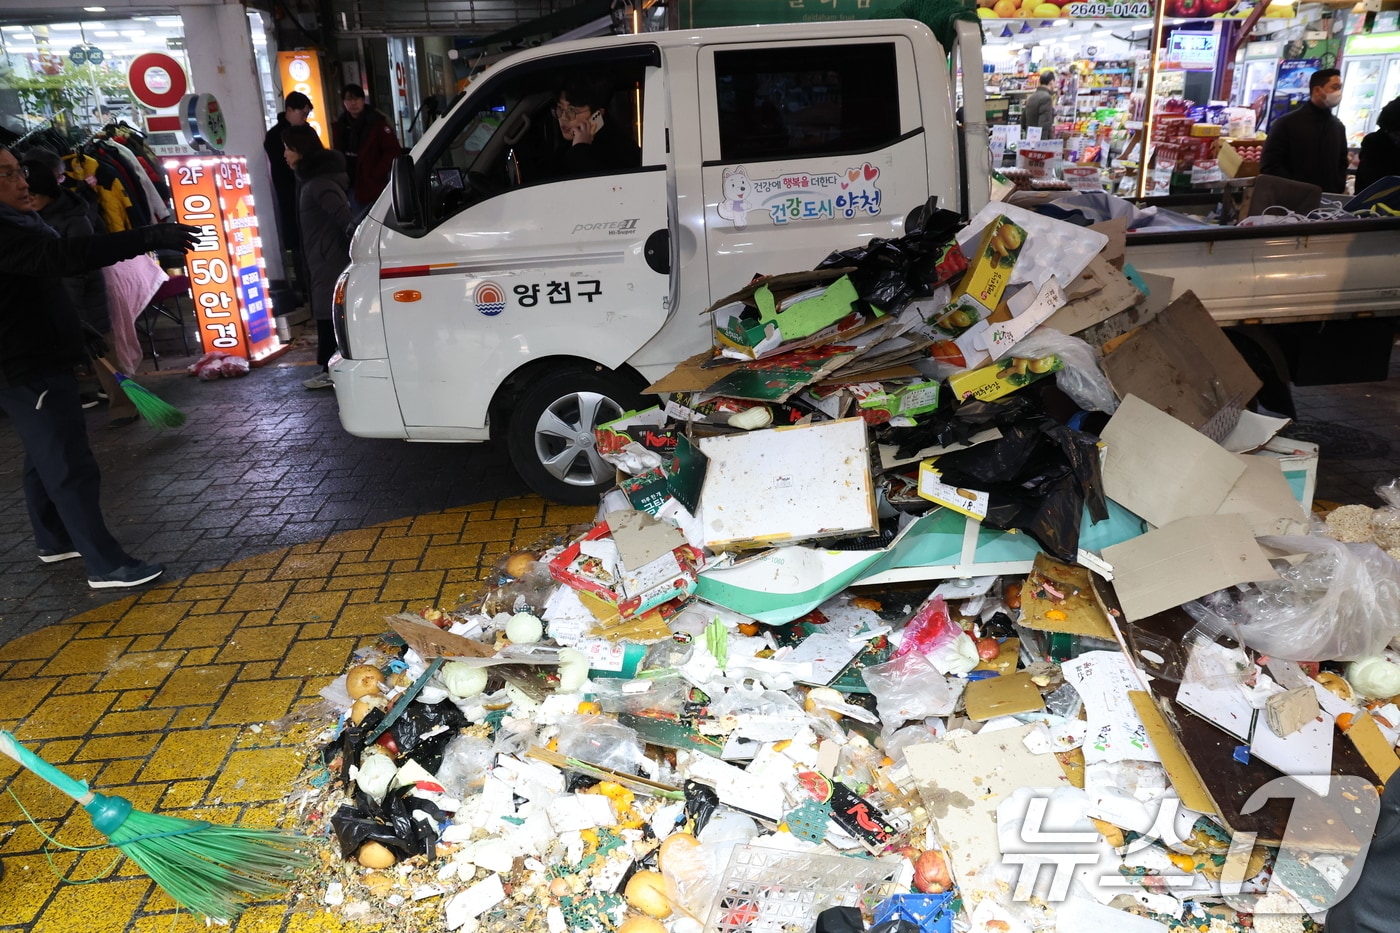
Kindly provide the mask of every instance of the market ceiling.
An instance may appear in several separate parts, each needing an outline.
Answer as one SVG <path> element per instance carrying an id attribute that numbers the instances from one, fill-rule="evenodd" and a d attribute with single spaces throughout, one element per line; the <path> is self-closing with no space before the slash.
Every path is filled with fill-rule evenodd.
<path id="1" fill-rule="evenodd" d="M 137 16 L 176 15 L 177 9 L 174 5 L 149 3 L 138 0 L 108 0 L 98 3 L 44 3 L 40 0 L 0 0 L 0 24 L 11 25 L 27 25 L 100 19 L 104 17 L 111 19 L 127 19 Z M 196 2 L 183 5 L 202 5 Z"/>

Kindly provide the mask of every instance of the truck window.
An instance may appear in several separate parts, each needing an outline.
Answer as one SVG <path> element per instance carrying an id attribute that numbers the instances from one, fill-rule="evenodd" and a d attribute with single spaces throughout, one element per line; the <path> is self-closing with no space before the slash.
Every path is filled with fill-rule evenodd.
<path id="1" fill-rule="evenodd" d="M 437 136 L 426 155 L 430 225 L 436 224 L 481 201 L 516 188 L 548 183 L 575 176 L 566 155 L 567 144 L 553 110 L 568 74 L 534 69 L 517 76 L 503 75 L 451 117 L 452 125 Z M 641 139 L 642 92 L 645 66 L 640 62 L 603 62 L 578 65 L 611 91 L 604 111 L 610 134 L 632 142 Z M 634 162 L 610 169 L 615 172 L 640 168 L 640 150 L 636 148 Z"/>
<path id="2" fill-rule="evenodd" d="M 813 47 L 722 51 L 715 54 L 716 93 L 722 159 L 727 162 L 767 160 L 828 155 L 877 149 L 896 141 L 900 135 L 895 45 L 883 43 L 823 45 Z"/>

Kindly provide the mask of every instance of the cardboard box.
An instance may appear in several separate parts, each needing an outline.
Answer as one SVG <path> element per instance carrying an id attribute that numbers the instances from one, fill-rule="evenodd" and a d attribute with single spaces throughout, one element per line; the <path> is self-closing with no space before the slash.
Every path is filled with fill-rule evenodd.
<path id="1" fill-rule="evenodd" d="M 989 317 L 1001 303 L 1014 267 L 1027 238 L 1027 231 L 1004 215 L 999 215 L 984 229 L 974 253 L 970 258 L 971 266 L 962 279 L 943 315 L 933 322 L 935 329 L 955 338 L 976 323 Z"/>
<path id="2" fill-rule="evenodd" d="M 605 520 L 596 525 L 549 562 L 549 569 L 555 580 L 583 593 L 590 593 L 616 609 L 622 618 L 631 618 L 679 597 L 689 596 L 697 584 L 697 566 L 703 556 L 687 544 L 668 550 L 656 559 L 634 568 L 624 567 L 609 525 Z"/>
<path id="3" fill-rule="evenodd" d="M 824 338 L 850 329 L 865 320 L 850 321 L 850 327 L 842 326 L 845 319 L 853 315 L 853 304 L 859 295 L 842 268 L 770 276 L 756 281 L 713 305 L 708 311 L 713 314 L 716 338 L 724 354 L 741 358 L 758 359 L 778 352 L 816 344 Z"/>
<path id="4" fill-rule="evenodd" d="M 1188 291 L 1170 304 L 1159 315 L 1129 334 L 1103 358 L 1103 369 L 1119 398 L 1132 394 L 1218 441 L 1228 435 L 1238 421 L 1239 413 L 1261 388 L 1262 384 L 1194 293 Z"/>
<path id="5" fill-rule="evenodd" d="M 1235 178 L 1244 178 L 1257 176 L 1260 172 L 1260 162 L 1252 160 L 1245 160 L 1234 147 L 1233 142 L 1229 138 L 1221 137 L 1218 141 L 1217 159 L 1221 170 L 1226 177 Z M 1261 145 L 1258 141 L 1244 141 L 1251 145 Z"/>
<path id="6" fill-rule="evenodd" d="M 1063 368 L 1063 362 L 1056 354 L 1036 359 L 1005 357 L 987 366 L 954 374 L 948 378 L 950 388 L 959 400 L 974 398 L 985 401 L 1000 398 L 1053 373 Z"/>

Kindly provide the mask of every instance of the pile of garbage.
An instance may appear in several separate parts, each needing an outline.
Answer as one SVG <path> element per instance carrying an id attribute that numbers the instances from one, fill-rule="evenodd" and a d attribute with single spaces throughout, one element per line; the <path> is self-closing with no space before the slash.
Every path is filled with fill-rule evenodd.
<path id="1" fill-rule="evenodd" d="M 384 643 L 323 692 L 342 717 L 324 737 L 323 771 L 301 797 L 308 820 L 335 844 L 321 901 L 356 919 L 390 916 L 402 929 L 764 933 L 1084 930 L 1099 922 L 1128 930 L 1316 929 L 1364 853 L 1400 735 L 1400 564 L 1391 556 L 1400 508 L 1313 522 L 1310 513 L 1317 449 L 1279 436 L 1287 422 L 1244 410 L 1259 383 L 1197 300 L 1122 266 L 1122 228 L 1083 229 L 997 203 L 969 223 L 930 208 L 904 237 L 831 255 L 817 270 L 766 277 L 712 307 L 716 346 L 650 387 L 665 403 L 598 429 L 598 449 L 619 471 L 593 525 L 552 548 L 511 555 L 478 605 L 392 617 Z"/>

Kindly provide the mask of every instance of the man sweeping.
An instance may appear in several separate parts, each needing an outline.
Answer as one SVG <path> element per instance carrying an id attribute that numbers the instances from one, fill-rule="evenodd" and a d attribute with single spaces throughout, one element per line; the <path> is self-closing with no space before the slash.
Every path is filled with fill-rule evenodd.
<path id="1" fill-rule="evenodd" d="M 48 564 L 83 557 L 90 588 L 131 588 L 155 579 L 165 570 L 161 564 L 141 562 L 127 553 L 108 530 L 100 509 L 100 470 L 88 442 L 75 368 L 88 357 L 82 322 L 62 277 L 94 269 L 156 249 L 188 250 L 196 243 L 200 229 L 172 223 L 98 236 L 64 240 L 36 213 L 23 168 L 13 153 L 0 147 L 0 403 L 19 436 L 25 451 L 22 481 L 40 560 Z"/>

